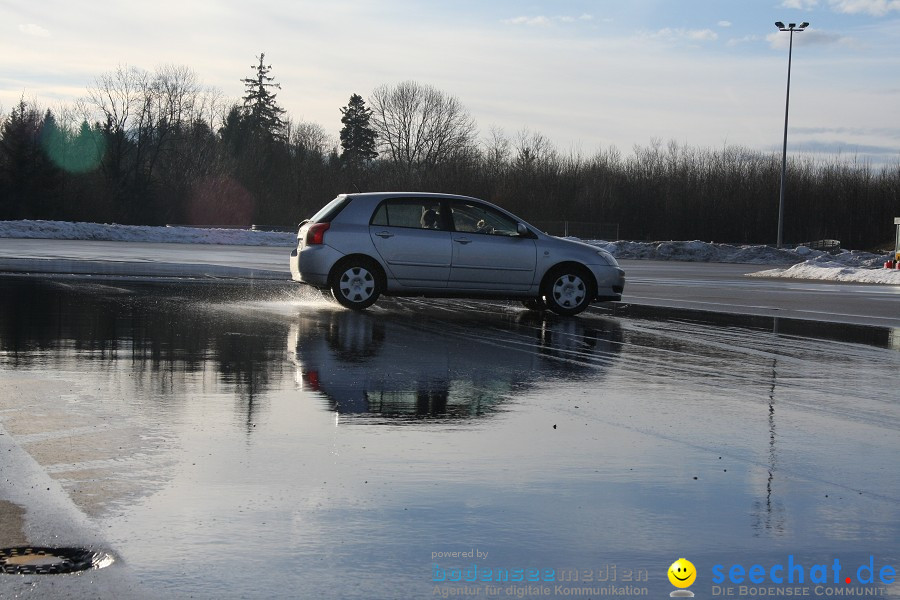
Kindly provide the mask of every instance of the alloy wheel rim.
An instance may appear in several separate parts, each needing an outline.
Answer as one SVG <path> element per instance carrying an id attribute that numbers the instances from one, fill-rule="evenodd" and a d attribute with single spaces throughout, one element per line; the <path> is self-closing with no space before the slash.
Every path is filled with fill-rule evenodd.
<path id="1" fill-rule="evenodd" d="M 369 271 L 361 267 L 353 267 L 344 272 L 340 280 L 339 286 L 342 294 L 345 298 L 353 302 L 364 302 L 370 298 L 374 292 L 375 286 L 375 279 Z"/>
<path id="2" fill-rule="evenodd" d="M 584 300 L 586 293 L 586 286 L 579 276 L 568 274 L 557 279 L 554 284 L 552 290 L 554 298 L 559 305 L 566 308 L 573 308 L 579 306 Z"/>

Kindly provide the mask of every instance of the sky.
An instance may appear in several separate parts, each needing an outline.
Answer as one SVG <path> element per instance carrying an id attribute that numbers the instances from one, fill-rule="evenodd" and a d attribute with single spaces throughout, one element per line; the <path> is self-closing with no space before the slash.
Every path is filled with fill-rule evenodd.
<path id="1" fill-rule="evenodd" d="M 47 109 L 73 105 L 99 77 L 124 65 L 152 71 L 163 65 L 188 66 L 203 84 L 238 102 L 245 91 L 240 79 L 251 76 L 261 52 L 281 88 L 276 99 L 294 121 L 315 122 L 336 138 L 340 128 L 340 109 L 354 92 L 368 98 L 374 88 L 415 79 L 457 97 L 476 120 L 482 139 L 498 128 L 513 140 L 524 131 L 543 134 L 561 151 L 589 156 L 614 146 L 627 156 L 635 146 L 674 142 L 695 147 L 741 146 L 780 153 L 784 128 L 789 33 L 779 32 L 773 23 L 811 23 L 805 31 L 793 34 L 788 151 L 814 157 L 838 155 L 888 165 L 900 162 L 900 0 L 531 0 L 454 0 L 449 2 L 402 0 L 257 0 L 248 3 L 231 0 L 3 0 L 0 4 L 0 110 L 5 116 L 21 98 Z"/>

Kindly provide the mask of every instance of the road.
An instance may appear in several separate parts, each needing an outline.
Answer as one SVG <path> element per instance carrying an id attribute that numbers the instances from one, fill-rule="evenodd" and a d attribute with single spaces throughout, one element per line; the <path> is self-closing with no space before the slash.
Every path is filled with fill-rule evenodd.
<path id="1" fill-rule="evenodd" d="M 0 576 L 0 597 L 69 598 L 359 598 L 430 598 L 463 590 L 451 580 L 478 569 L 477 596 L 520 597 L 625 597 L 624 593 L 592 592 L 599 580 L 639 589 L 642 597 L 664 598 L 672 589 L 663 572 L 677 557 L 687 557 L 699 570 L 694 592 L 713 597 L 713 565 L 783 565 L 788 557 L 807 568 L 839 559 L 850 576 L 863 564 L 900 566 L 900 484 L 895 463 L 900 447 L 899 350 L 885 328 L 622 305 L 568 319 L 527 311 L 513 303 L 388 298 L 360 314 L 295 287 L 234 281 L 73 277 L 0 277 L 0 537 L 7 545 L 71 545 L 107 551 L 118 559 L 111 567 L 74 576 Z M 553 581 L 547 593 L 533 594 L 520 582 L 482 578 L 526 568 L 594 574 L 595 581 Z M 808 598 L 838 595 L 808 586 Z"/>
<path id="2" fill-rule="evenodd" d="M 770 268 L 765 265 L 750 265 L 622 260 L 627 279 L 624 303 L 742 314 L 793 318 L 900 328 L 900 286 L 813 282 L 782 279 L 747 278 L 745 274 Z M 288 248 L 91 241 L 0 239 L 0 271 L 91 274 L 111 276 L 164 277 L 243 278 L 281 280 L 288 279 L 287 262 Z"/>
<path id="3" fill-rule="evenodd" d="M 895 375 L 900 367 L 900 287 L 745 278 L 765 266 L 622 260 L 628 279 L 624 302 L 600 305 L 572 320 L 525 311 L 517 303 L 457 300 L 384 299 L 363 315 L 346 310 L 288 281 L 285 248 L 45 240 L 0 240 L 0 410 L 0 539 L 3 545 L 61 545 L 107 551 L 118 559 L 111 567 L 74 576 L 0 576 L 0 597 L 273 597 L 295 589 L 300 596 L 358 598 L 429 597 L 461 590 L 440 575 L 472 567 L 445 554 L 482 551 L 481 569 L 583 569 L 655 574 L 637 582 L 644 595 L 663 598 L 671 589 L 657 573 L 681 555 L 698 565 L 698 593 L 709 597 L 712 564 L 780 564 L 788 554 L 809 564 L 825 556 L 857 565 L 870 558 L 896 567 L 900 486 L 896 475 L 900 414 Z M 570 583 L 541 597 L 582 595 L 585 585 Z M 482 579 L 476 591 L 485 596 L 492 589 Z M 809 597 L 837 595 L 810 587 Z"/>
<path id="4" fill-rule="evenodd" d="M 642 305 L 692 309 L 741 314 L 806 319 L 829 322 L 860 324 L 894 328 L 900 328 L 900 286 L 844 283 L 768 278 L 747 278 L 745 274 L 767 269 L 761 265 L 644 261 L 622 260 L 621 264 L 627 275 L 626 293 L 622 300 Z"/>

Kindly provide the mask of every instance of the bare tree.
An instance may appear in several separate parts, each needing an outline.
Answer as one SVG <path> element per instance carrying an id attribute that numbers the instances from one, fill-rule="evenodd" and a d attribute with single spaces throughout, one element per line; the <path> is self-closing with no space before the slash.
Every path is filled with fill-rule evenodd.
<path id="1" fill-rule="evenodd" d="M 107 148 L 104 166 L 108 178 L 121 193 L 128 181 L 133 181 L 138 171 L 146 144 L 146 126 L 148 107 L 152 104 L 146 92 L 150 85 L 150 75 L 142 69 L 120 65 L 115 71 L 105 73 L 96 78 L 93 86 L 88 87 L 86 98 L 80 102 L 84 121 L 91 122 L 97 116 L 105 131 Z M 119 200 L 124 202 L 128 197 L 123 195 Z"/>
<path id="2" fill-rule="evenodd" d="M 333 137 L 328 134 L 322 126 L 317 123 L 302 121 L 296 123 L 288 121 L 285 127 L 287 133 L 286 136 L 289 141 L 291 146 L 297 149 L 314 152 L 326 157 L 337 145 Z"/>
<path id="3" fill-rule="evenodd" d="M 431 86 L 413 81 L 405 81 L 393 87 L 385 85 L 376 88 L 372 94 L 372 126 L 376 131 L 383 154 L 389 156 L 394 162 L 405 165 L 410 169 L 432 166 L 457 154 L 471 149 L 475 145 L 476 127 L 475 122 L 458 99 Z"/>
<path id="4" fill-rule="evenodd" d="M 221 93 L 216 90 L 203 87 L 194 71 L 185 66 L 165 65 L 150 73 L 140 68 L 120 66 L 114 71 L 101 75 L 88 90 L 87 98 L 80 104 L 84 111 L 83 118 L 90 121 L 96 114 L 111 132 L 127 132 L 130 139 L 139 141 L 139 136 L 149 134 L 157 137 L 166 135 L 165 128 L 187 125 L 198 120 L 213 122 L 216 114 L 222 112 Z"/>
<path id="5" fill-rule="evenodd" d="M 94 114 L 86 111 L 94 111 L 99 112 L 108 128 L 114 131 L 124 131 L 128 129 L 134 116 L 138 111 L 138 106 L 141 96 L 141 90 L 146 84 L 146 72 L 135 67 L 120 66 L 114 71 L 105 73 L 96 78 L 93 86 L 89 87 L 86 101 L 82 103 L 86 113 L 82 115 L 85 120 L 92 120 Z"/>
<path id="6" fill-rule="evenodd" d="M 511 143 L 509 139 L 502 128 L 492 127 L 490 131 L 490 137 L 483 142 L 484 149 L 483 156 L 488 165 L 494 168 L 498 168 L 510 162 L 511 148 Z"/>
<path id="7" fill-rule="evenodd" d="M 79 106 L 85 121 L 99 121 L 106 148 L 102 164 L 109 194 L 120 208 L 123 219 L 147 219 L 146 214 L 171 212 L 177 203 L 176 192 L 188 188 L 188 179 L 207 170 L 211 154 L 210 140 L 212 133 L 209 124 L 221 107 L 219 92 L 204 88 L 193 70 L 184 66 L 164 65 L 151 72 L 135 67 L 122 66 L 98 77 Z M 168 192 L 155 195 L 151 188 Z"/>
<path id="8" fill-rule="evenodd" d="M 152 84 L 152 91 L 157 104 L 157 119 L 173 125 L 188 124 L 196 118 L 201 109 L 203 90 L 195 72 L 188 67 L 173 65 L 166 65 L 158 68 L 153 77 Z"/>
<path id="9" fill-rule="evenodd" d="M 515 165 L 519 170 L 528 170 L 558 168 L 558 153 L 552 141 L 543 134 L 538 132 L 532 132 L 524 128 L 518 135 L 515 145 L 516 158 Z"/>

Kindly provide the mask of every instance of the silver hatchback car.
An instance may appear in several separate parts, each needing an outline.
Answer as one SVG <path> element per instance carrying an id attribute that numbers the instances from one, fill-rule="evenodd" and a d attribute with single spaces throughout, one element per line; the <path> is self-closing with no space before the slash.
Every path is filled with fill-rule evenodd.
<path id="1" fill-rule="evenodd" d="M 520 299 L 531 310 L 549 309 L 561 315 L 575 315 L 586 309 L 592 301 L 620 301 L 624 286 L 624 272 L 610 253 L 589 245 L 548 235 L 494 204 L 471 197 L 432 193 L 386 192 L 339 195 L 299 227 L 297 247 L 289 260 L 293 280 L 328 290 L 342 306 L 358 310 L 369 307 L 382 295 L 418 295 L 444 297 L 499 297 Z"/>

